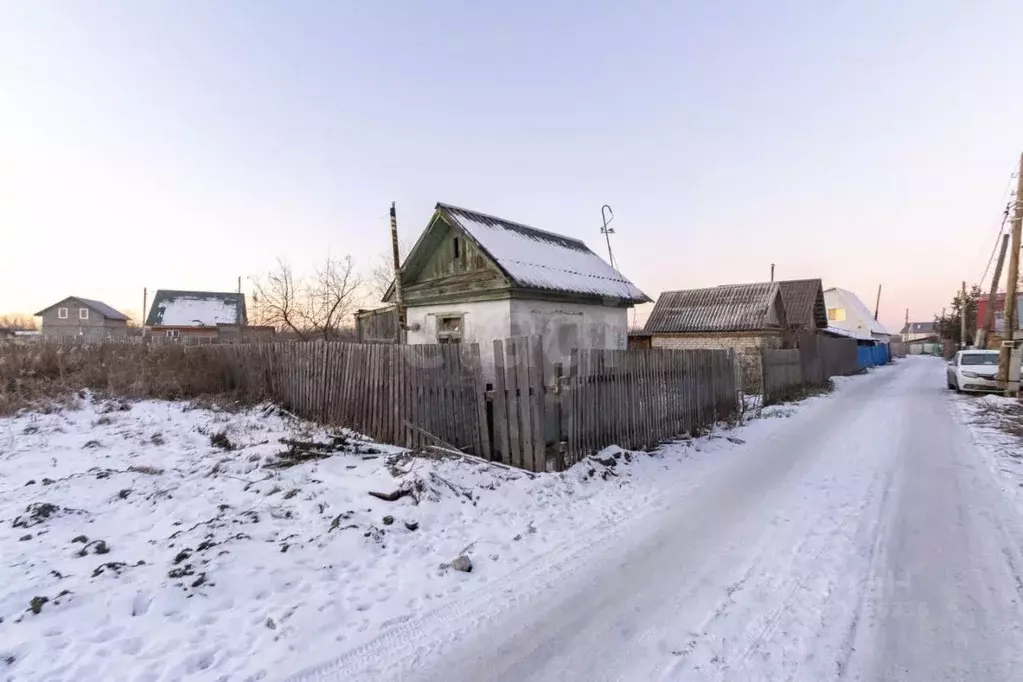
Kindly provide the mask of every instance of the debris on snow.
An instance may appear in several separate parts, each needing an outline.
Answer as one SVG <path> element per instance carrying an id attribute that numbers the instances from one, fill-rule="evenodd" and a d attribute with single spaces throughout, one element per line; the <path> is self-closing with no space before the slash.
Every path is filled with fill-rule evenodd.
<path id="1" fill-rule="evenodd" d="M 598 453 L 608 466 L 590 459 L 561 474 L 534 474 L 439 447 L 417 454 L 307 423 L 273 406 L 233 411 L 162 401 L 97 401 L 86 395 L 72 408 L 0 418 L 0 544 L 11 551 L 0 569 L 0 619 L 4 619 L 4 650 L 17 655 L 8 674 L 29 681 L 68 677 L 80 669 L 84 678 L 138 677 L 144 674 L 156 677 L 195 677 L 195 633 L 203 632 L 202 647 L 213 652 L 206 668 L 230 679 L 279 678 L 294 670 L 295 659 L 365 642 L 388 625 L 452 599 L 466 583 L 435 567 L 453 558 L 475 584 L 498 581 L 570 539 L 629 519 L 679 489 L 664 470 L 677 456 L 640 456 L 620 450 Z M 492 560 L 472 565 L 471 547 Z M 116 626 L 117 618 L 131 615 L 130 627 Z M 38 595 L 38 615 L 25 607 Z M 616 472 L 588 477 L 587 470 Z M 509 528 L 524 529 L 512 539 Z"/>
<path id="2" fill-rule="evenodd" d="M 456 571 L 464 572 L 468 573 L 472 571 L 473 565 L 469 557 L 463 554 L 458 556 L 450 563 L 450 568 Z"/>

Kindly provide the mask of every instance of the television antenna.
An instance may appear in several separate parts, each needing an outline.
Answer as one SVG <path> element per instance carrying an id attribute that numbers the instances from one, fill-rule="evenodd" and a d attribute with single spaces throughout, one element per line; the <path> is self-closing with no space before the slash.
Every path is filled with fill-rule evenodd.
<path id="1" fill-rule="evenodd" d="M 617 269 L 614 259 L 611 246 L 610 235 L 615 233 L 615 230 L 609 226 L 614 217 L 613 211 L 609 205 L 605 204 L 601 208 L 603 224 L 602 228 L 600 228 L 600 232 L 605 236 L 607 244 L 610 264 L 613 268 Z"/>

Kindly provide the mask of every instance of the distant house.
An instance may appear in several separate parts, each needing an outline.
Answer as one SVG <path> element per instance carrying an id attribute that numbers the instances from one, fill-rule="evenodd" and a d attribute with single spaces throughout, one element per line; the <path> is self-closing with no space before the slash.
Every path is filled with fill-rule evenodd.
<path id="1" fill-rule="evenodd" d="M 111 338 L 122 338 L 127 336 L 127 316 L 108 305 L 99 301 L 76 296 L 70 296 L 34 314 L 41 319 L 41 335 L 48 339 L 60 339 L 101 340 Z"/>
<path id="2" fill-rule="evenodd" d="M 470 210 L 438 202 L 432 218 L 400 269 L 406 316 L 408 344 L 478 342 L 485 366 L 492 366 L 493 341 L 519 335 L 541 335 L 546 354 L 552 363 L 565 360 L 573 348 L 626 349 L 629 310 L 634 305 L 651 299 L 579 240 Z M 394 283 L 384 296 L 386 302 L 394 302 Z"/>
<path id="3" fill-rule="evenodd" d="M 904 325 L 900 332 L 902 342 L 907 343 L 929 340 L 933 338 L 937 338 L 938 333 L 933 320 L 925 322 L 911 322 Z"/>
<path id="4" fill-rule="evenodd" d="M 1005 317 L 1004 312 L 1006 297 L 1005 291 L 996 294 L 995 300 L 993 321 L 994 321 L 992 332 L 1000 338 L 1005 336 Z M 977 329 L 983 326 L 989 302 L 988 296 L 984 295 L 979 299 L 977 307 Z M 1016 331 L 1023 330 L 1023 294 L 1019 294 L 1017 298 L 1016 319 Z"/>
<path id="5" fill-rule="evenodd" d="M 841 288 L 833 287 L 824 291 L 829 326 L 852 333 L 855 337 L 860 339 L 868 337 L 880 343 L 888 343 L 891 338 L 890 332 L 878 321 L 874 318 L 873 314 L 865 304 L 852 292 Z"/>
<path id="6" fill-rule="evenodd" d="M 651 347 L 688 349 L 711 348 L 729 348 L 741 352 L 753 352 L 762 348 L 782 348 L 792 343 L 787 333 L 789 327 L 779 282 L 723 285 L 709 288 L 663 292 L 659 297 L 644 327 L 644 332 L 649 335 Z"/>
<path id="7" fill-rule="evenodd" d="M 199 342 L 228 341 L 239 340 L 248 321 L 244 294 L 232 292 L 210 292 L 167 290 L 157 290 L 145 322 L 146 334 Z"/>

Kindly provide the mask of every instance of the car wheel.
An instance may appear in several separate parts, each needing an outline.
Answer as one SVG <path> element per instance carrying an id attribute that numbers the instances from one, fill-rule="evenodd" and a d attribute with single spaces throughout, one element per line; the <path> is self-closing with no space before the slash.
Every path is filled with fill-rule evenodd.
<path id="1" fill-rule="evenodd" d="M 958 378 L 955 382 L 954 389 L 956 393 L 962 393 L 962 391 L 958 383 Z"/>

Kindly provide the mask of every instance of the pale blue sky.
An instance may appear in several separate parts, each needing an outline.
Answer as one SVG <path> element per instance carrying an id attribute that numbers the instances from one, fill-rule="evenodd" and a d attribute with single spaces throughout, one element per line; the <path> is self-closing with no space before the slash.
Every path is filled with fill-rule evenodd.
<path id="1" fill-rule="evenodd" d="M 766 279 L 773 261 L 781 278 L 821 276 L 826 284 L 852 289 L 871 306 L 876 285 L 883 282 L 882 321 L 898 327 L 908 305 L 914 318 L 928 319 L 950 299 L 961 279 L 979 279 L 994 241 L 1010 171 L 1023 147 L 1023 4 L 1016 2 L 359 2 L 0 2 L 0 311 L 32 312 L 72 293 L 138 312 L 143 288 L 232 289 L 237 277 L 266 271 L 280 255 L 302 269 L 325 255 L 350 253 L 366 267 L 387 247 L 387 206 L 397 200 L 401 231 L 414 241 L 439 199 L 582 238 L 603 256 L 599 206 L 608 202 L 616 210 L 614 248 L 622 271 L 654 298 L 660 290 Z"/>

